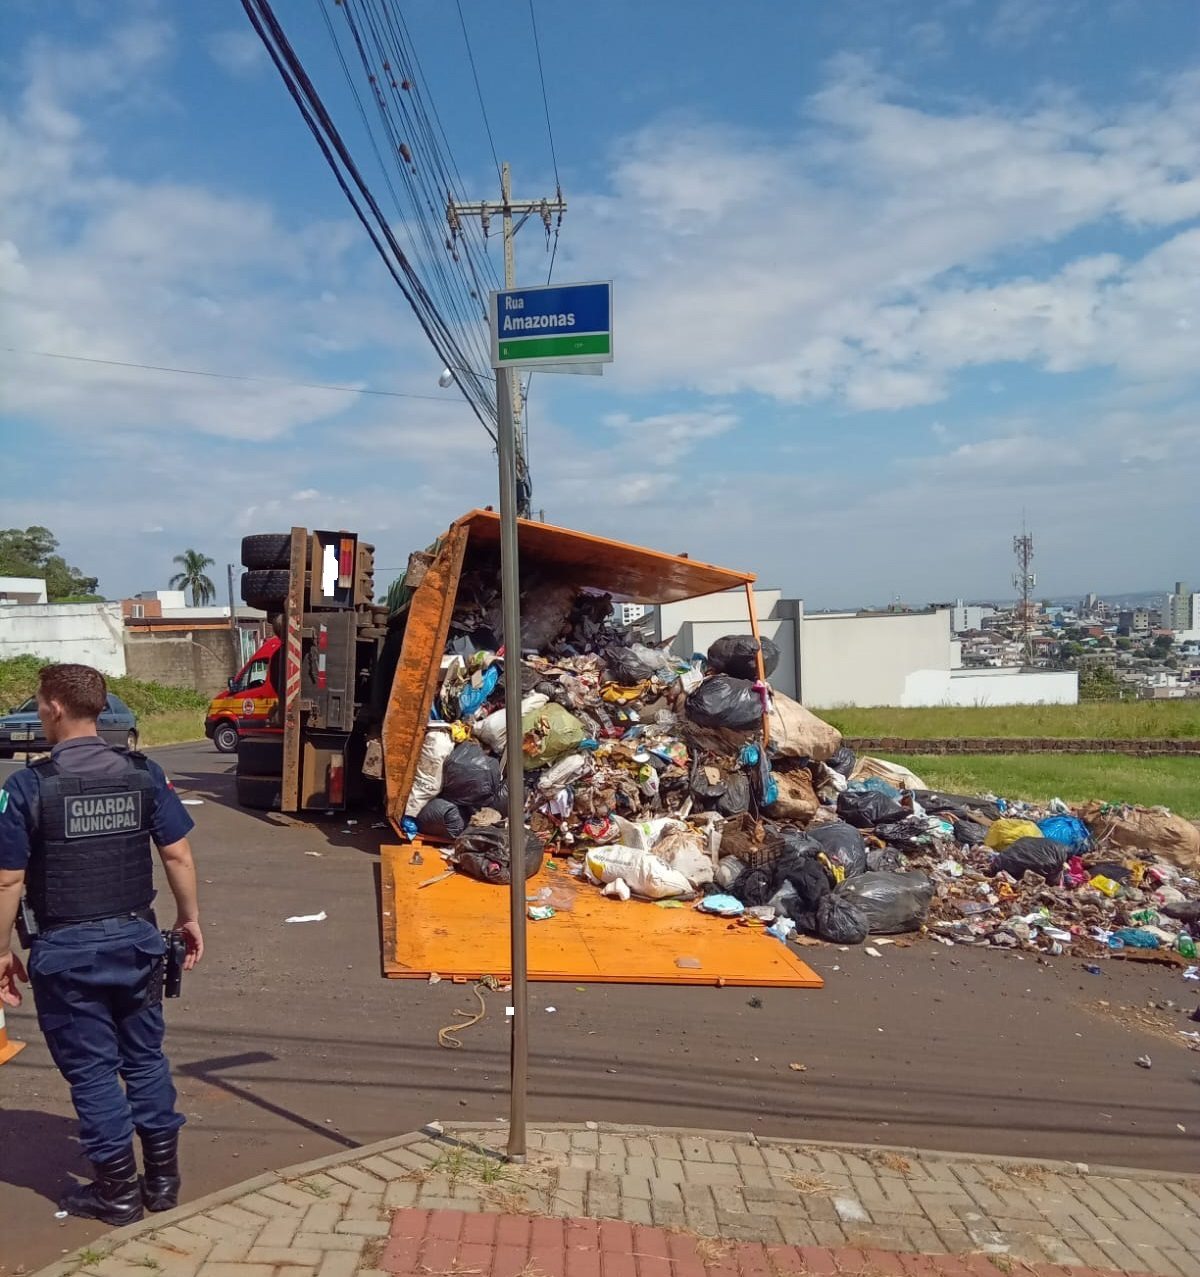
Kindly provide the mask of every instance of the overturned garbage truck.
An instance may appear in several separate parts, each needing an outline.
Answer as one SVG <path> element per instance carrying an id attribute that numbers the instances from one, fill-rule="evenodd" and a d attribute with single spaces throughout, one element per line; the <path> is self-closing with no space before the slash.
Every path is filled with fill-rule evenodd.
<path id="1" fill-rule="evenodd" d="M 447 672 L 460 666 L 470 687 L 454 706 L 456 718 L 470 706 L 500 707 L 503 688 L 494 654 L 504 647 L 499 618 L 499 516 L 488 510 L 474 510 L 460 518 L 426 550 L 414 553 L 385 605 L 374 602 L 373 548 L 354 533 L 303 530 L 244 538 L 242 598 L 271 614 L 280 642 L 269 677 L 280 697 L 271 721 L 244 730 L 237 757 L 237 800 L 246 807 L 297 812 L 339 811 L 363 803 L 380 803 L 398 831 L 403 824 L 431 718 L 450 724 L 442 702 Z M 582 657 L 611 645 L 630 654 L 620 681 L 637 684 L 638 664 L 627 639 L 615 634 L 611 616 L 613 601 L 668 603 L 745 586 L 749 604 L 754 575 L 541 523 L 522 521 L 519 526 L 522 608 L 521 652 L 534 656 L 552 650 Z M 722 706 L 718 687 L 713 714 L 747 713 L 744 688 L 737 687 L 733 706 Z M 763 701 L 753 701 L 750 727 L 762 720 Z M 762 677 L 761 662 L 740 672 Z"/>

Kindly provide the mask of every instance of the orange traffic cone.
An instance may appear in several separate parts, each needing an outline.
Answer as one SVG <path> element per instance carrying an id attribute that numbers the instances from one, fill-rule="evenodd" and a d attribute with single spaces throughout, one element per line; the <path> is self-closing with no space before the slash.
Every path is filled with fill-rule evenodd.
<path id="1" fill-rule="evenodd" d="M 4 1004 L 0 1001 L 0 1066 L 11 1060 L 25 1048 L 26 1043 L 9 1039 L 5 1021 Z"/>

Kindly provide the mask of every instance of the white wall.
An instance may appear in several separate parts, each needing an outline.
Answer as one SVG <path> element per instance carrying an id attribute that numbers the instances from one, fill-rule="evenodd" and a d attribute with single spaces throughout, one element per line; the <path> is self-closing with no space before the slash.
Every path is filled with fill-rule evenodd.
<path id="1" fill-rule="evenodd" d="M 170 608 L 184 608 L 186 604 L 186 596 L 184 590 L 156 590 L 152 591 L 144 591 L 135 596 L 140 600 L 155 600 L 161 603 L 163 609 Z"/>
<path id="2" fill-rule="evenodd" d="M 849 613 L 803 615 L 800 643 L 800 689 L 803 703 L 816 709 L 842 706 L 902 706 L 907 680 L 917 671 L 942 671 L 948 679 L 952 658 L 948 608 L 928 612 L 869 615 Z"/>
<path id="3" fill-rule="evenodd" d="M 45 604 L 47 600 L 46 582 L 42 579 L 36 578 L 0 577 L 0 604 L 8 605 L 33 604 Z"/>
<path id="4" fill-rule="evenodd" d="M 1030 671 L 1013 668 L 960 670 L 922 669 L 908 675 L 899 705 L 903 707 L 915 707 L 947 705 L 968 707 L 1037 704 L 1074 704 L 1078 702 L 1078 674 L 1074 671 Z"/>
<path id="5" fill-rule="evenodd" d="M 49 661 L 92 665 L 106 675 L 124 675 L 126 671 L 123 622 L 120 603 L 9 605 L 0 610 L 0 659 L 29 653 Z"/>

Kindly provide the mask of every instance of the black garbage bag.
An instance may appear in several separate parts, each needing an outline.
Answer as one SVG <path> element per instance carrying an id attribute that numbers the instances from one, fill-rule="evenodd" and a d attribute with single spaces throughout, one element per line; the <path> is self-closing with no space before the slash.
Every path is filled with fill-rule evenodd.
<path id="1" fill-rule="evenodd" d="M 700 803 L 712 803 L 726 793 L 728 777 L 720 768 L 713 757 L 698 752 L 693 755 L 689 776 L 689 790 Z M 711 779 L 707 773 L 710 770 L 716 773 L 716 779 Z"/>
<path id="2" fill-rule="evenodd" d="M 846 746 L 840 746 L 825 764 L 848 779 L 857 763 L 857 756 L 854 750 Z"/>
<path id="3" fill-rule="evenodd" d="M 765 870 L 752 869 L 746 871 L 736 879 L 729 889 L 730 894 L 748 906 L 766 905 L 773 894 L 770 874 Z"/>
<path id="4" fill-rule="evenodd" d="M 983 845 L 987 834 L 987 827 L 974 821 L 947 813 L 954 827 L 955 838 L 961 844 L 972 847 Z"/>
<path id="5" fill-rule="evenodd" d="M 421 833 L 430 837 L 453 842 L 465 831 L 467 819 L 459 807 L 446 799 L 435 797 L 427 802 L 416 817 L 416 822 Z"/>
<path id="6" fill-rule="evenodd" d="M 789 827 L 780 827 L 780 841 L 782 848 L 778 855 L 772 868 L 775 884 L 779 886 L 794 874 L 802 872 L 806 865 L 812 864 L 823 849 L 819 844 Z"/>
<path id="7" fill-rule="evenodd" d="M 867 872 L 872 873 L 881 871 L 894 872 L 902 871 L 906 864 L 905 857 L 902 851 L 896 848 L 890 846 L 882 848 L 870 848 L 867 852 Z"/>
<path id="8" fill-rule="evenodd" d="M 994 856 L 989 869 L 991 873 L 1006 873 L 1019 880 L 1028 872 L 1039 874 L 1052 884 L 1060 882 L 1063 866 L 1072 854 L 1071 849 L 1060 843 L 1047 839 L 1030 837 L 1018 838 Z"/>
<path id="9" fill-rule="evenodd" d="M 728 635 L 718 639 L 708 648 L 707 661 L 710 672 L 717 674 L 727 674 L 740 679 L 756 681 L 758 677 L 757 656 L 760 644 L 750 635 Z M 762 652 L 764 671 L 768 678 L 779 664 L 780 652 L 778 646 L 769 638 L 762 638 Z"/>
<path id="10" fill-rule="evenodd" d="M 943 793 L 939 791 L 913 790 L 913 798 L 929 814 L 947 814 L 965 819 L 972 819 L 972 813 L 977 813 L 989 820 L 997 820 L 1003 814 L 997 805 L 981 798 Z"/>
<path id="11" fill-rule="evenodd" d="M 900 804 L 885 794 L 874 790 L 860 791 L 847 790 L 838 795 L 837 811 L 842 820 L 860 829 L 869 828 L 901 819 L 908 814 Z"/>
<path id="12" fill-rule="evenodd" d="M 829 893 L 831 886 L 828 875 L 823 866 L 813 858 L 798 860 L 791 852 L 776 863 L 774 873 L 777 892 L 789 887 L 794 892 L 801 908 L 808 913 L 814 911 L 822 897 Z"/>
<path id="13" fill-rule="evenodd" d="M 869 926 L 865 916 L 855 903 L 844 896 L 839 891 L 831 892 L 820 900 L 816 910 L 817 934 L 828 942 L 847 945 L 864 943 L 869 933 Z"/>
<path id="14" fill-rule="evenodd" d="M 612 680 L 624 686 L 634 686 L 652 677 L 656 672 L 658 667 L 649 665 L 632 648 L 614 645 L 605 650 L 604 661 Z"/>
<path id="15" fill-rule="evenodd" d="M 738 771 L 730 774 L 727 778 L 724 791 L 717 799 L 716 810 L 725 817 L 731 817 L 749 811 L 751 794 L 751 782 L 744 772 Z"/>
<path id="16" fill-rule="evenodd" d="M 903 852 L 914 852 L 929 851 L 934 845 L 934 834 L 927 828 L 927 817 L 907 815 L 897 820 L 878 825 L 874 831 L 875 836 L 883 841 L 890 847 Z"/>
<path id="17" fill-rule="evenodd" d="M 840 885 L 834 894 L 847 900 L 857 907 L 866 920 L 871 935 L 897 934 L 919 930 L 927 916 L 934 892 L 933 881 L 922 872 L 867 872 Z"/>
<path id="18" fill-rule="evenodd" d="M 762 720 L 762 703 L 751 682 L 721 674 L 708 678 L 687 698 L 686 713 L 689 719 L 703 727 L 737 730 L 750 730 L 760 725 Z"/>
<path id="19" fill-rule="evenodd" d="M 1100 876 L 1107 877 L 1123 885 L 1131 881 L 1133 874 L 1128 866 L 1120 862 L 1110 862 L 1098 861 L 1088 863 L 1086 867 L 1091 877 Z"/>
<path id="20" fill-rule="evenodd" d="M 495 806 L 502 779 L 499 762 L 491 756 L 475 741 L 465 741 L 458 744 L 446 759 L 442 775 L 442 785 L 438 796 L 460 806 L 476 809 L 486 806 Z"/>
<path id="21" fill-rule="evenodd" d="M 459 872 L 483 882 L 501 885 L 511 883 L 511 868 L 507 826 L 469 826 L 454 844 L 453 863 Z M 525 829 L 525 880 L 534 877 L 541 867 L 543 856 L 543 843 L 533 831 Z"/>
<path id="22" fill-rule="evenodd" d="M 819 844 L 826 855 L 834 863 L 841 866 L 847 878 L 859 875 L 866 871 L 867 855 L 865 843 L 859 831 L 841 820 L 817 826 L 810 826 L 806 832 L 807 836 Z"/>

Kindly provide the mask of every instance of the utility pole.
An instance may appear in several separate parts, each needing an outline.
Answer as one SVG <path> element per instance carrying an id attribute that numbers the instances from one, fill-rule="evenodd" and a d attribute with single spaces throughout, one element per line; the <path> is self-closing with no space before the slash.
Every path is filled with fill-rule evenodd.
<path id="1" fill-rule="evenodd" d="M 241 643 L 237 623 L 234 590 L 234 582 L 235 564 L 227 564 L 227 576 L 230 618 L 230 636 L 233 659 L 233 674 L 236 674 L 241 665 Z"/>
<path id="2" fill-rule="evenodd" d="M 1023 640 L 1024 660 L 1026 665 L 1032 665 L 1032 650 L 1030 604 L 1031 592 L 1036 585 L 1036 575 L 1030 570 L 1034 554 L 1033 537 L 1027 531 L 1023 520 L 1021 535 L 1013 538 L 1013 549 L 1016 557 L 1018 570 L 1014 575 L 1012 580 L 1020 598 L 1021 616 L 1021 631 Z"/>
<path id="3" fill-rule="evenodd" d="M 556 215 L 559 225 L 567 207 L 560 188 L 552 199 L 513 202 L 511 194 L 511 175 L 509 163 L 505 162 L 500 166 L 501 200 L 463 203 L 448 199 L 446 213 L 452 244 L 460 232 L 462 218 L 479 217 L 484 237 L 488 237 L 491 217 L 499 214 L 503 220 L 503 233 L 505 288 L 510 289 L 516 286 L 515 254 L 515 236 L 531 215 L 537 215 L 542 222 L 548 237 Z M 518 511 L 519 517 L 531 517 L 532 486 L 528 468 L 528 436 L 523 424 L 524 406 L 517 369 L 508 369 L 503 374 L 507 379 L 515 429 Z M 514 227 L 513 214 L 519 215 L 521 220 Z"/>

